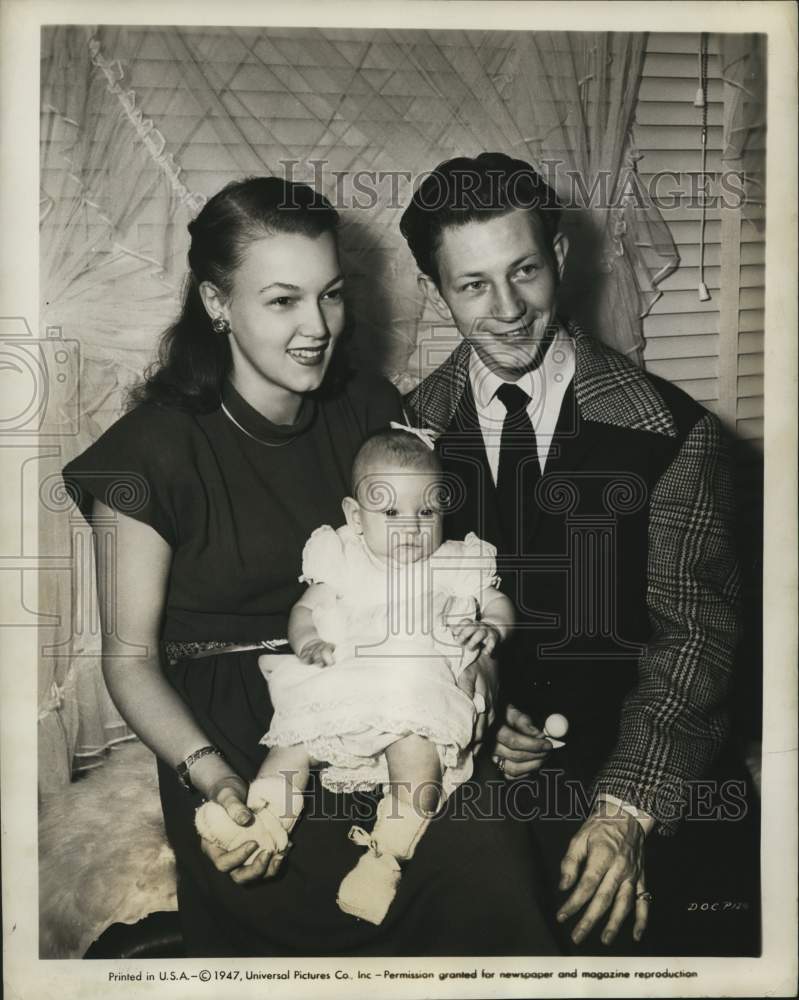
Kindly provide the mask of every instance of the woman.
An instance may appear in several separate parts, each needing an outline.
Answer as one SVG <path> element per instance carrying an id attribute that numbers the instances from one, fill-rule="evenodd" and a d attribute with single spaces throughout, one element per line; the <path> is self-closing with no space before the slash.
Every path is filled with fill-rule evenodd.
<path id="1" fill-rule="evenodd" d="M 204 799 L 218 801 L 243 827 L 252 821 L 245 797 L 265 751 L 259 743 L 273 713 L 258 662 L 266 641 L 284 639 L 288 612 L 302 592 L 298 580 L 303 543 L 318 524 L 339 524 L 353 458 L 364 437 L 401 417 L 400 397 L 386 380 L 351 373 L 333 351 L 345 325 L 336 243 L 337 214 L 326 199 L 307 187 L 273 178 L 256 178 L 228 185 L 208 202 L 191 226 L 190 273 L 182 314 L 164 338 L 160 365 L 135 395 L 138 404 L 64 471 L 87 518 L 115 517 L 115 561 L 98 553 L 98 588 L 104 623 L 103 666 L 110 694 L 133 730 L 156 754 L 166 830 L 177 857 L 179 910 L 189 956 L 468 954 L 550 953 L 555 949 L 540 917 L 525 832 L 506 820 L 469 818 L 465 807 L 435 822 L 384 924 L 375 928 L 344 914 L 335 906 L 335 890 L 357 854 L 345 835 L 353 819 L 369 819 L 372 799 L 332 795 L 314 781 L 297 844 L 276 877 L 267 854 L 245 866 L 254 844 L 226 852 L 198 838 L 193 815 Z"/>

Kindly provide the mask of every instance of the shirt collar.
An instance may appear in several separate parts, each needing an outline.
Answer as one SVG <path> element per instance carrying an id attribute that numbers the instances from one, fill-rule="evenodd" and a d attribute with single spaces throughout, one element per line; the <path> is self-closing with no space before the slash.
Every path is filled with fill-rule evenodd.
<path id="1" fill-rule="evenodd" d="M 574 354 L 574 343 L 560 325 L 540 365 L 536 369 L 524 373 L 515 383 L 532 398 L 536 398 L 541 386 L 550 382 L 558 369 L 564 367 L 564 361 Z M 469 365 L 469 378 L 477 410 L 484 409 L 493 401 L 500 386 L 507 381 L 487 366 L 474 348 L 471 349 Z"/>

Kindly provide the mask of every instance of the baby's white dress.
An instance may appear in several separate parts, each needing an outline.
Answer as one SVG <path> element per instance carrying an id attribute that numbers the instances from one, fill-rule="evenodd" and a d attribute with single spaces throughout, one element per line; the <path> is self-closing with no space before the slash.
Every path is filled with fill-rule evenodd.
<path id="1" fill-rule="evenodd" d="M 383 563 L 370 553 L 361 537 L 345 526 L 335 530 L 325 525 L 314 532 L 304 547 L 301 581 L 327 584 L 329 599 L 312 613 L 319 637 L 335 645 L 335 665 L 327 667 L 305 664 L 294 656 L 272 656 L 261 658 L 275 712 L 269 730 L 261 742 L 271 747 L 303 745 L 314 758 L 327 764 L 320 773 L 324 786 L 339 792 L 378 788 L 389 782 L 385 749 L 399 738 L 415 732 L 436 744 L 442 767 L 442 790 L 446 795 L 472 775 L 471 743 L 476 715 L 475 703 L 456 685 L 462 653 L 444 622 L 474 616 L 481 591 L 497 584 L 495 547 L 470 533 L 463 542 L 447 541 L 432 556 L 411 564 Z"/>

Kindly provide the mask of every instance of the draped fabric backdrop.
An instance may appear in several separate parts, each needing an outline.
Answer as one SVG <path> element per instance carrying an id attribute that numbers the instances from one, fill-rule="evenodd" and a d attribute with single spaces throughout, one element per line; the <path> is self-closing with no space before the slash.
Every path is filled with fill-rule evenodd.
<path id="1" fill-rule="evenodd" d="M 720 36 L 721 76 L 725 83 L 731 85 L 733 96 L 725 115 L 723 162 L 725 169 L 739 171 L 745 176 L 745 199 L 742 209 L 743 219 L 754 226 L 762 226 L 764 221 L 763 212 L 755 214 L 752 209 L 765 206 L 765 149 L 766 115 L 765 97 L 766 85 L 765 74 L 766 66 L 765 35 L 726 34 Z"/>
<path id="2" fill-rule="evenodd" d="M 152 359 L 158 336 L 178 310 L 186 264 L 187 224 L 209 196 L 230 179 L 275 172 L 311 182 L 342 208 L 343 265 L 350 287 L 353 346 L 364 364 L 378 365 L 405 390 L 426 374 L 457 341 L 457 333 L 426 312 L 417 288 L 415 267 L 397 227 L 418 176 L 445 158 L 494 149 L 535 162 L 570 208 L 564 224 L 573 244 L 563 292 L 563 308 L 604 340 L 641 362 L 641 319 L 658 296 L 656 284 L 679 263 L 669 231 L 636 180 L 637 153 L 630 139 L 646 40 L 646 35 L 329 29 L 145 28 L 69 26 L 44 29 L 42 37 L 41 334 L 63 338 L 76 378 L 51 382 L 44 432 L 59 444 L 42 486 L 41 549 L 74 563 L 74 572 L 42 574 L 41 603 L 58 622 L 44 629 L 40 673 L 40 768 L 42 793 L 57 792 L 76 770 L 99 765 L 110 746 L 131 736 L 115 711 L 102 682 L 90 533 L 58 487 L 58 468 L 97 437 L 123 410 L 126 391 Z"/>

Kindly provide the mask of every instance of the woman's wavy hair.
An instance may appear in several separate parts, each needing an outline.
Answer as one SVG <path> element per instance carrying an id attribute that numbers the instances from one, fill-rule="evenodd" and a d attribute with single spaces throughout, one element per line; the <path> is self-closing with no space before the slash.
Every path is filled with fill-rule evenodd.
<path id="1" fill-rule="evenodd" d="M 314 238 L 328 232 L 335 234 L 340 217 L 326 197 L 306 185 L 273 177 L 253 177 L 226 185 L 208 201 L 188 227 L 191 239 L 188 253 L 189 273 L 186 280 L 180 316 L 162 335 L 156 361 L 145 374 L 143 381 L 131 390 L 128 400 L 129 407 L 144 402 L 175 406 L 197 412 L 210 412 L 219 406 L 222 385 L 230 371 L 232 359 L 228 336 L 214 332 L 200 294 L 200 284 L 209 281 L 225 296 L 231 293 L 235 271 L 242 263 L 250 244 L 267 236 L 282 233 L 299 234 Z"/>

